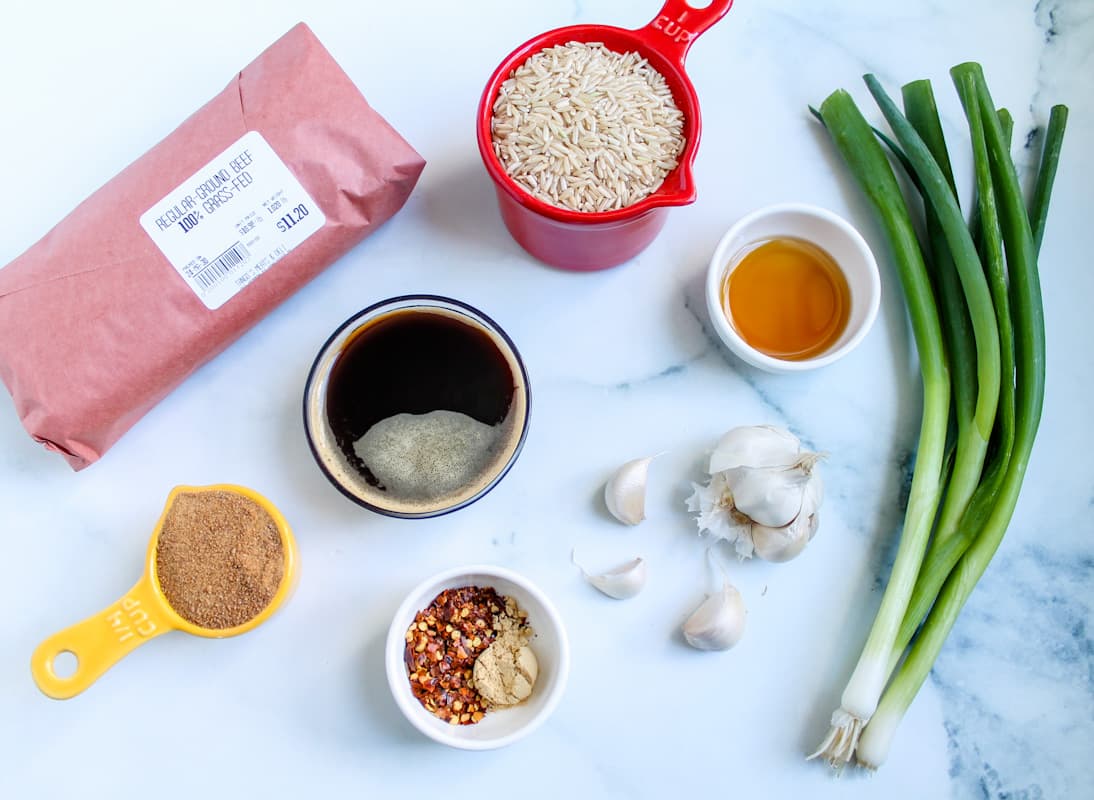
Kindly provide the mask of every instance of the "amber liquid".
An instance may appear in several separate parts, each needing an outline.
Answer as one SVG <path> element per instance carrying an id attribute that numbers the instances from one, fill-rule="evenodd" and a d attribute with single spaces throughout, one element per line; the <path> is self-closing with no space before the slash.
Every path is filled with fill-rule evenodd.
<path id="1" fill-rule="evenodd" d="M 821 355 L 835 345 L 846 328 L 850 312 L 850 291 L 846 278 L 833 258 L 823 249 L 807 241 L 788 237 L 768 240 L 752 248 L 724 275 L 722 287 L 722 305 L 731 323 L 746 343 L 766 355 L 785 360 L 800 361 Z"/>

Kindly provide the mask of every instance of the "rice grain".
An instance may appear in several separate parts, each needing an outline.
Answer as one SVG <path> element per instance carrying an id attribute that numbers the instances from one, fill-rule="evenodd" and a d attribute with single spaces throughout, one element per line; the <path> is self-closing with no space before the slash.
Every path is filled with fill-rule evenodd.
<path id="1" fill-rule="evenodd" d="M 636 52 L 618 53 L 599 43 L 572 42 L 543 50 L 526 60 L 501 86 L 493 108 L 492 135 L 494 152 L 508 174 L 536 197 L 555 206 L 585 212 L 614 210 L 632 205 L 657 190 L 677 164 L 685 143 L 682 112 L 677 108 L 664 77 Z"/>

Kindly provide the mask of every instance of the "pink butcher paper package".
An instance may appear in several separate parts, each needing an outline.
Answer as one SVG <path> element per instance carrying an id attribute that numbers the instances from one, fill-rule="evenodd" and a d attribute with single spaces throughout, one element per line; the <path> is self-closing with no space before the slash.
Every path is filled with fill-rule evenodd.
<path id="1" fill-rule="evenodd" d="M 0 271 L 0 372 L 26 430 L 47 448 L 61 453 L 75 470 L 94 462 L 158 401 L 290 295 L 400 209 L 417 181 L 425 161 L 368 103 L 306 25 L 299 24 L 266 50 L 215 97 L 151 150 L 83 202 L 35 245 Z"/>

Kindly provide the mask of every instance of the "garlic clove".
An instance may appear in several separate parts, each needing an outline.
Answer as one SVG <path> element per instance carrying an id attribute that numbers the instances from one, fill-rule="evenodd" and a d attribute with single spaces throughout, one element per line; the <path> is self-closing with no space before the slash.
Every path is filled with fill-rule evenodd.
<path id="1" fill-rule="evenodd" d="M 725 471 L 726 483 L 732 495 L 734 507 L 754 522 L 764 526 L 781 527 L 790 523 L 797 517 L 802 506 L 805 485 L 811 476 L 803 468 L 796 467 L 763 467 L 759 468 L 739 467 Z"/>
<path id="2" fill-rule="evenodd" d="M 755 524 L 751 528 L 751 536 L 756 555 L 765 560 L 778 563 L 787 561 L 797 557 L 814 536 L 819 525 L 819 507 L 823 492 L 823 485 L 819 476 L 815 473 L 807 484 L 804 493 L 800 512 L 792 522 L 783 527 L 771 527 Z"/>
<path id="3" fill-rule="evenodd" d="M 753 467 L 780 466 L 792 464 L 797 458 L 801 448 L 800 440 L 787 430 L 767 425 L 739 426 L 728 431 L 719 441 L 711 455 L 708 472 L 712 474 L 728 469 L 744 466 Z"/>
<path id="4" fill-rule="evenodd" d="M 573 551 L 570 559 L 581 571 L 586 580 L 603 594 L 616 599 L 628 599 L 634 597 L 644 588 L 647 578 L 647 569 L 645 560 L 639 557 L 625 563 L 603 573 L 591 575 L 577 562 Z"/>
<path id="5" fill-rule="evenodd" d="M 776 528 L 754 524 L 751 532 L 755 555 L 769 562 L 779 563 L 791 560 L 801 553 L 810 540 L 815 529 L 816 513 L 809 517 L 796 519 L 788 525 Z"/>
<path id="6" fill-rule="evenodd" d="M 734 646 L 743 636 L 747 612 L 743 599 L 738 590 L 727 581 L 720 592 L 708 596 L 704 601 L 691 615 L 683 625 L 683 635 L 690 646 L 703 650 L 725 650 Z"/>
<path id="7" fill-rule="evenodd" d="M 636 525 L 645 518 L 644 506 L 649 463 L 657 456 L 651 456 L 630 461 L 621 466 L 612 476 L 605 485 L 604 494 L 605 503 L 609 511 L 617 520 L 629 525 Z"/>

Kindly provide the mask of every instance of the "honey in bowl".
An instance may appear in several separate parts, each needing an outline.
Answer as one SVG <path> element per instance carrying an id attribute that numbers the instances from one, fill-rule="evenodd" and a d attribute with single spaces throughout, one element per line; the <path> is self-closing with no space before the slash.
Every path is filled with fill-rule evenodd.
<path id="1" fill-rule="evenodd" d="M 850 291 L 846 277 L 831 255 L 813 243 L 799 238 L 787 237 L 769 239 L 750 245 L 725 272 L 721 288 L 721 305 L 728 319 L 742 339 L 751 347 L 771 357 L 793 361 L 802 361 L 821 355 L 836 344 L 846 328 L 850 314 Z"/>

